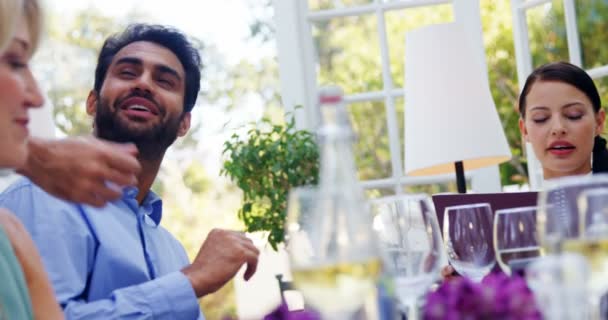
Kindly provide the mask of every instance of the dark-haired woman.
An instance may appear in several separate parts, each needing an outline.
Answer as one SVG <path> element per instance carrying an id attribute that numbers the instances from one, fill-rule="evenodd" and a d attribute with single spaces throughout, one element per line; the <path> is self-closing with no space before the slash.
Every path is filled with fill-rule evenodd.
<path id="1" fill-rule="evenodd" d="M 598 91 L 592 79 L 583 69 L 566 62 L 557 62 L 544 65 L 533 71 L 527 79 L 519 99 L 519 109 L 520 115 L 519 126 L 524 139 L 531 144 L 536 156 L 540 161 L 545 179 L 550 179 L 574 175 L 582 175 L 608 171 L 608 152 L 606 148 L 606 140 L 600 137 L 604 127 L 605 117 L 605 112 L 602 108 Z"/>
<path id="2" fill-rule="evenodd" d="M 557 62 L 544 65 L 536 69 L 529 75 L 519 98 L 519 109 L 520 115 L 519 126 L 524 139 L 531 144 L 535 154 L 542 166 L 544 180 L 575 175 L 583 175 L 595 173 L 608 172 L 608 152 L 605 139 L 600 136 L 603 130 L 606 115 L 601 103 L 598 91 L 592 79 L 583 69 L 566 62 Z M 608 315 L 606 308 L 608 301 L 608 295 L 602 298 L 602 316 Z"/>
<path id="3" fill-rule="evenodd" d="M 557 62 L 544 65 L 534 70 L 527 78 L 519 99 L 519 110 L 520 114 L 519 127 L 525 140 L 531 144 L 535 154 L 542 166 L 544 179 L 549 179 L 602 172 L 608 172 L 608 152 L 605 139 L 600 136 L 604 127 L 606 113 L 602 108 L 598 91 L 592 79 L 583 69 L 566 62 Z M 451 266 L 446 266 L 441 273 L 444 278 L 450 277 L 455 272 Z"/>

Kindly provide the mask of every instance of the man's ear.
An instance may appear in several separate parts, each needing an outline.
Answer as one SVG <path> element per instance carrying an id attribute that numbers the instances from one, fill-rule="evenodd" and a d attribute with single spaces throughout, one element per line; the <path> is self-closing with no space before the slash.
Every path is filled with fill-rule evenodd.
<path id="1" fill-rule="evenodd" d="M 526 129 L 524 120 L 520 117 L 519 122 L 519 126 L 520 132 L 522 136 L 526 142 L 529 142 L 528 138 L 528 134 L 527 129 Z"/>
<path id="2" fill-rule="evenodd" d="M 183 137 L 188 131 L 190 127 L 191 123 L 191 113 L 189 112 L 187 112 L 183 114 L 183 115 L 179 125 L 178 134 L 179 137 Z"/>
<path id="3" fill-rule="evenodd" d="M 93 116 L 95 116 L 98 97 L 97 93 L 95 90 L 91 90 L 87 98 L 86 103 L 86 110 L 88 115 Z"/>

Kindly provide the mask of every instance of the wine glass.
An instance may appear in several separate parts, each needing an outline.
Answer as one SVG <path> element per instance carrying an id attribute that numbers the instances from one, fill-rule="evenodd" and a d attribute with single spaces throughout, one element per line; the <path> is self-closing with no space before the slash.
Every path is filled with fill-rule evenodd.
<path id="1" fill-rule="evenodd" d="M 583 255 L 588 261 L 591 271 L 588 283 L 591 316 L 595 319 L 600 319 L 600 304 L 602 296 L 608 291 L 608 188 L 597 188 L 585 190 L 578 197 L 579 227 L 579 236 L 576 238 L 571 238 L 564 240 L 563 247 L 564 251 L 573 252 Z"/>
<path id="2" fill-rule="evenodd" d="M 539 240 L 541 244 L 547 253 L 560 253 L 562 249 L 562 242 L 566 239 L 578 237 L 580 230 L 579 223 L 578 206 L 577 202 L 580 195 L 583 191 L 597 188 L 608 187 L 608 175 L 604 174 L 594 174 L 596 175 L 572 176 L 555 179 L 548 181 L 546 186 L 543 191 L 539 192 L 538 201 L 537 224 Z"/>
<path id="3" fill-rule="evenodd" d="M 475 281 L 480 282 L 485 275 L 489 273 L 495 263 L 495 255 L 493 246 L 492 231 L 492 209 L 488 203 L 479 203 L 445 207 L 444 213 L 443 238 L 450 263 L 458 273 Z"/>
<path id="4" fill-rule="evenodd" d="M 523 269 L 526 264 L 530 262 L 541 254 L 536 232 L 536 206 L 530 206 L 528 207 L 520 207 L 497 210 L 494 217 L 494 228 L 493 235 L 494 249 L 497 261 L 500 267 L 506 274 L 511 275 L 513 266 L 518 269 Z"/>
<path id="5" fill-rule="evenodd" d="M 287 248 L 289 253 L 294 286 L 302 293 L 306 302 L 322 314 L 323 319 L 351 319 L 361 310 L 366 301 L 374 298 L 376 281 L 381 268 L 380 260 L 377 256 L 377 248 L 371 224 L 364 225 L 353 215 L 349 215 L 350 210 L 336 210 L 336 203 L 341 201 L 339 193 L 323 192 L 311 187 L 301 187 L 290 190 L 288 203 L 287 236 Z M 365 210 L 359 209 L 358 213 Z"/>
<path id="6" fill-rule="evenodd" d="M 552 320 L 575 319 L 587 319 L 586 315 L 588 297 L 586 288 L 590 272 L 589 264 L 585 258 L 579 254 L 565 252 L 559 255 L 553 254 L 549 254 L 538 258 L 527 266 L 525 272 L 526 281 L 529 287 L 534 293 L 536 304 L 542 313 L 543 319 Z"/>
<path id="7" fill-rule="evenodd" d="M 425 293 L 437 278 L 444 259 L 437 218 L 429 197 L 423 194 L 391 196 L 370 200 L 372 212 L 375 216 L 373 224 L 378 237 L 381 255 L 385 269 L 392 278 L 398 300 L 402 305 L 407 306 L 409 313 L 408 319 L 417 319 L 417 313 L 416 300 Z"/>

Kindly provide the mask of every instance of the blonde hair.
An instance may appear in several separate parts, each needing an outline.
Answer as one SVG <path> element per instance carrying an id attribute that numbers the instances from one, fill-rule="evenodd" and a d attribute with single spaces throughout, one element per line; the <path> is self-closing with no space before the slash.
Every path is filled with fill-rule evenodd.
<path id="1" fill-rule="evenodd" d="M 17 25 L 18 19 L 21 15 L 23 8 L 23 0 L 0 0 L 0 52 L 2 52 L 10 42 L 15 32 Z"/>
<path id="2" fill-rule="evenodd" d="M 2 52 L 10 42 L 14 35 L 20 19 L 25 18 L 27 23 L 30 35 L 31 47 L 30 52 L 34 52 L 38 45 L 40 38 L 43 23 L 42 22 L 42 14 L 39 2 L 38 0 L 0 0 L 0 52 Z"/>

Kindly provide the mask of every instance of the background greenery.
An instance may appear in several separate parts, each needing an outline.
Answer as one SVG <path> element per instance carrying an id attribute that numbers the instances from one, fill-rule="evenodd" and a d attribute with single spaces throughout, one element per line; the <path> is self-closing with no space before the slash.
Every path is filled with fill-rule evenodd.
<path id="1" fill-rule="evenodd" d="M 284 117 L 280 104 L 277 61 L 275 56 L 253 60 L 245 57 L 236 64 L 226 65 L 214 44 L 195 39 L 202 51 L 205 67 L 195 127 L 186 138 L 181 140 L 166 158 L 154 188 L 163 198 L 165 206 L 163 224 L 184 243 L 189 254 L 194 256 L 211 227 L 243 228 L 236 218 L 242 196 L 239 190 L 216 172 L 209 172 L 199 159 L 210 156 L 200 147 L 208 142 L 198 132 L 212 120 L 206 117 L 212 111 L 231 112 L 245 104 L 253 96 L 265 105 L 264 115 L 279 124 Z M 50 11 L 48 39 L 35 58 L 36 72 L 55 107 L 55 120 L 61 132 L 68 135 L 89 134 L 92 123 L 85 113 L 85 98 L 92 85 L 96 54 L 104 38 L 110 33 L 120 30 L 129 22 L 152 20 L 141 13 L 131 13 L 125 18 L 105 17 L 95 10 L 85 10 L 72 18 Z M 337 83 L 348 93 L 383 89 L 375 17 L 356 18 L 342 18 L 315 25 L 313 33 L 319 53 L 319 83 Z M 510 162 L 500 166 L 502 184 L 526 183 L 526 163 L 517 126 L 516 100 L 519 92 L 515 63 L 510 0 L 481 0 L 481 11 L 490 84 L 493 97 L 514 156 Z M 384 102 L 361 102 L 350 107 L 352 122 L 360 137 L 355 152 L 361 180 L 391 176 Z M 549 61 L 568 60 L 562 1 L 554 1 L 529 12 L 527 17 L 534 67 Z M 403 86 L 404 37 L 407 31 L 426 24 L 451 21 L 453 13 L 450 5 L 439 5 L 427 8 L 417 8 L 388 13 L 386 20 L 390 54 L 392 79 L 396 86 Z M 599 0 L 576 1 L 578 24 L 585 69 L 608 63 L 608 2 Z M 264 46 L 273 46 L 275 27 L 272 20 L 273 11 L 270 0 L 243 0 L 250 4 L 254 18 L 250 24 L 250 38 L 245 40 Z M 224 315 L 235 315 L 234 294 L 230 285 L 221 292 L 202 299 L 207 319 L 220 319 Z M 429 193 L 456 189 L 452 184 L 421 187 Z M 309 0 L 312 8 L 331 8 L 334 0 Z M 608 101 L 608 80 L 602 79 L 597 82 L 604 101 Z M 397 99 L 398 122 L 403 133 L 403 99 Z M 343 0 L 344 5 L 366 3 L 370 0 Z M 388 193 L 392 190 L 370 190 L 371 197 Z M 234 132 L 245 134 L 234 130 L 235 126 L 227 125 L 228 136 Z"/>

